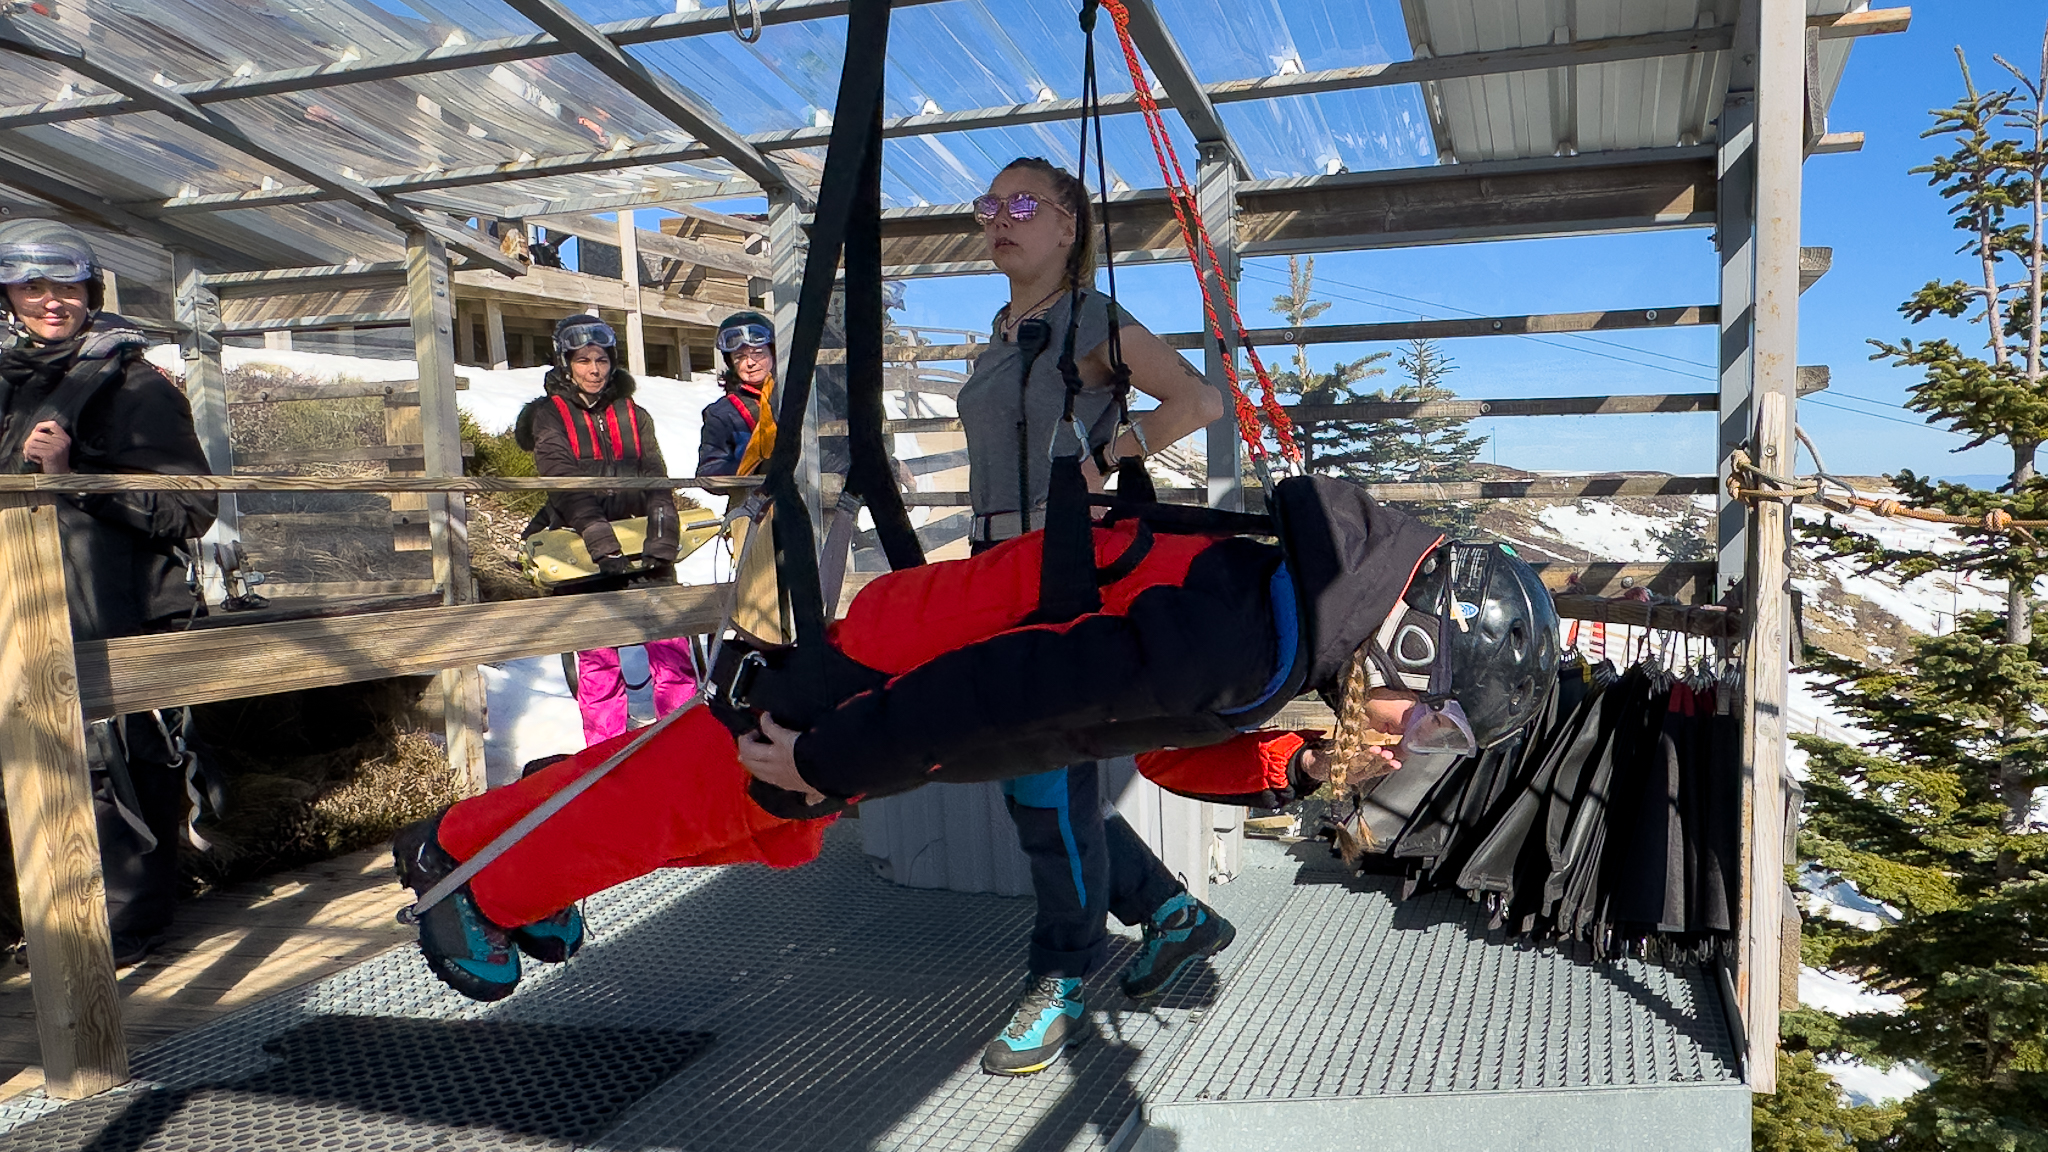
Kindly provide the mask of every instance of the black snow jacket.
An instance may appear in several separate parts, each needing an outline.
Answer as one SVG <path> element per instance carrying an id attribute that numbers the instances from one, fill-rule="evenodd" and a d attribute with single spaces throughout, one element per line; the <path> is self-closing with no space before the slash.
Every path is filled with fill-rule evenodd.
<path id="1" fill-rule="evenodd" d="M 735 476 L 758 420 L 760 404 L 759 394 L 732 389 L 703 409 L 696 476 Z"/>
<path id="2" fill-rule="evenodd" d="M 148 342 L 140 330 L 113 313 L 101 313 L 82 335 L 53 346 L 18 342 L 0 354 L 0 467 L 13 474 L 39 470 L 23 460 L 22 447 L 33 427 L 47 420 L 57 420 L 71 435 L 70 467 L 76 474 L 210 474 L 184 394 L 142 356 Z M 75 640 L 116 638 L 179 625 L 203 608 L 188 584 L 181 547 L 213 526 L 218 501 L 207 493 L 123 492 L 58 497 L 57 501 L 68 603 Z"/>
<path id="3" fill-rule="evenodd" d="M 651 414 L 631 401 L 636 385 L 631 374 L 615 369 L 606 388 L 594 398 L 585 397 L 559 368 L 544 377 L 545 394 L 524 406 L 515 425 L 515 442 L 533 453 L 539 475 L 547 477 L 667 476 Z M 679 523 L 672 490 L 556 491 L 527 527 L 526 534 L 563 527 L 579 532 L 594 560 L 617 556 L 622 552 L 609 521 L 644 516 L 649 520 L 646 555 L 653 560 L 673 561 L 678 553 Z"/>

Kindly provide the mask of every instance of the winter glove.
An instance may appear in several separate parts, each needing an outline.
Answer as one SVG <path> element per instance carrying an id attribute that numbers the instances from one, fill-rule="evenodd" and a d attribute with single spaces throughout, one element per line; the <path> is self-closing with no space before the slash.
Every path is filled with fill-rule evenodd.
<path id="1" fill-rule="evenodd" d="M 601 575 L 609 577 L 625 576 L 630 573 L 631 565 L 630 559 L 621 554 L 614 554 L 598 558 L 597 563 Z"/>

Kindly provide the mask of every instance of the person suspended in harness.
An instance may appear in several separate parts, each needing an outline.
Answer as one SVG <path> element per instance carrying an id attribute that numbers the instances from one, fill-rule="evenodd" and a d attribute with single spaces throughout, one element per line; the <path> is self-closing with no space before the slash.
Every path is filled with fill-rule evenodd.
<path id="1" fill-rule="evenodd" d="M 1118 430 L 1109 347 L 1112 301 L 1096 289 L 1095 219 L 1085 183 L 1044 159 L 1019 158 L 1002 169 L 973 207 L 991 258 L 1009 282 L 1010 298 L 991 321 L 991 340 L 958 393 L 957 408 L 966 436 L 972 506 L 971 547 L 979 553 L 1045 522 L 1052 440 L 1066 404 L 1065 333 L 1073 329 L 1072 361 L 1083 387 L 1074 404 L 1090 450 L 1081 468 L 1090 491 L 1101 491 L 1114 468 L 1108 461 L 1155 452 L 1225 415 L 1220 396 L 1185 359 L 1119 310 L 1116 320 L 1131 387 L 1159 402 Z M 1235 928 L 1188 892 L 1121 816 L 1098 800 L 1103 767 L 1091 760 L 1004 782 L 1005 804 L 1027 858 L 1037 907 L 1024 982 L 1014 1013 L 983 1051 L 983 1067 L 994 1074 L 1027 1074 L 1044 1069 L 1082 1024 L 1082 981 L 1108 959 L 1107 915 L 1141 928 L 1145 941 L 1120 980 L 1125 994 L 1141 999 L 1162 992 L 1189 963 L 1229 946 Z"/>
<path id="2" fill-rule="evenodd" d="M 637 381 L 616 364 L 616 335 L 596 316 L 576 315 L 557 322 L 553 344 L 554 365 L 544 379 L 545 394 L 523 407 L 515 424 L 515 442 L 532 453 L 540 476 L 667 476 L 651 414 L 633 401 Z M 636 582 L 672 582 L 681 534 L 674 493 L 665 490 L 555 491 L 525 529 L 525 536 L 563 527 L 579 535 L 597 569 L 596 576 L 555 586 L 556 593 L 615 590 Z M 617 649 L 597 648 L 576 653 L 575 693 L 587 742 L 596 743 L 617 736 L 629 727 L 629 699 Z M 696 694 L 697 674 L 690 639 L 682 637 L 652 640 L 645 645 L 656 715 L 671 712 Z M 619 537 L 621 528 L 641 534 L 640 553 L 629 556 Z"/>
<path id="3" fill-rule="evenodd" d="M 0 226 L 0 279 L 12 335 L 0 358 L 0 467 L 10 472 L 205 475 L 209 470 L 184 393 L 142 357 L 149 341 L 132 323 L 104 309 L 104 275 L 93 248 L 78 230 L 49 220 L 14 220 Z M 55 501 L 61 537 L 65 587 L 74 641 L 101 640 L 177 628 L 204 611 L 184 548 L 212 527 L 218 501 L 206 493 L 126 492 L 58 496 Z M 144 712 L 90 725 L 88 751 L 114 955 L 119 965 L 137 964 L 171 927 L 178 884 L 177 845 L 185 820 L 188 783 L 180 720 Z"/>
<path id="4" fill-rule="evenodd" d="M 520 978 L 519 951 L 547 962 L 570 957 L 583 940 L 576 900 L 661 867 L 758 862 L 790 868 L 815 858 L 829 819 L 849 805 L 931 783 L 1013 779 L 1089 760 L 1137 753 L 1141 772 L 1174 792 L 1223 803 L 1277 806 L 1333 777 L 1358 782 L 1394 768 L 1408 752 L 1466 751 L 1501 741 L 1539 711 L 1557 662 L 1556 614 L 1534 571 L 1502 545 L 1459 545 L 1338 479 L 1286 479 L 1274 495 L 1277 539 L 1175 530 L 1127 517 L 1089 530 L 1099 609 L 1059 624 L 1040 624 L 1049 533 L 1035 530 L 970 558 L 895 570 L 864 587 L 821 650 L 724 644 L 704 705 L 687 710 L 602 776 L 594 772 L 633 738 L 617 738 L 402 830 L 393 843 L 400 881 L 423 895 L 560 791 L 573 797 L 418 917 L 421 948 L 435 974 L 465 995 L 487 1001 L 511 994 Z M 1321 691 L 1340 717 L 1334 739 L 1259 726 L 1305 690 Z"/>
<path id="5" fill-rule="evenodd" d="M 703 409 L 696 476 L 753 475 L 772 450 L 775 425 L 772 403 L 775 360 L 774 327 L 769 317 L 750 309 L 729 315 L 719 326 L 715 344 L 726 365 L 719 380 L 726 393 Z"/>

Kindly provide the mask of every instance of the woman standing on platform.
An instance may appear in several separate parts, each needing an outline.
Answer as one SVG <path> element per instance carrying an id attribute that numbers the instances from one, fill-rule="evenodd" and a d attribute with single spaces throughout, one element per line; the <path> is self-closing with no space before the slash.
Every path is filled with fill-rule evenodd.
<path id="1" fill-rule="evenodd" d="M 1220 396 L 1183 357 L 1121 312 L 1115 319 L 1133 388 L 1159 402 L 1119 434 L 1110 389 L 1110 300 L 1094 291 L 1095 235 L 1090 199 L 1083 182 L 1042 158 L 1019 158 L 1004 168 L 973 206 L 994 263 L 1009 281 L 1010 300 L 993 318 L 991 342 L 957 397 L 967 440 L 975 551 L 1041 526 L 1050 476 L 1049 448 L 1067 397 L 1059 363 L 1070 326 L 1083 390 L 1073 406 L 1092 450 L 1081 468 L 1091 488 L 1099 491 L 1117 459 L 1165 447 L 1224 414 Z M 1234 934 L 1228 923 L 1190 896 L 1121 817 L 1106 809 L 1095 762 L 1004 782 L 1005 800 L 1030 863 L 1038 910 L 1031 941 L 1026 987 L 1011 1020 L 984 1052 L 983 1065 L 991 1073 L 1028 1074 L 1045 1068 L 1065 1045 L 1079 1038 L 1082 980 L 1108 959 L 1107 913 L 1144 929 L 1144 945 L 1121 979 L 1124 992 L 1137 998 L 1158 994 L 1193 960 L 1225 948 Z"/>
<path id="2" fill-rule="evenodd" d="M 659 477 L 667 474 L 650 413 L 633 402 L 636 380 L 615 364 L 616 338 L 612 329 L 595 316 L 576 314 L 556 324 L 553 367 L 544 380 L 545 394 L 525 406 L 514 427 L 517 444 L 533 453 L 539 475 L 549 477 Z M 564 527 L 579 533 L 599 574 L 577 584 L 576 591 L 615 590 L 635 581 L 673 581 L 680 536 L 674 493 L 664 490 L 554 491 L 525 534 Z M 628 698 L 617 649 L 599 648 L 577 653 L 575 691 L 587 744 L 623 734 L 628 725 Z M 674 710 L 696 694 L 697 674 L 688 637 L 649 641 L 645 646 L 657 715 Z M 612 522 L 645 516 L 645 538 L 638 571 L 624 551 Z"/>

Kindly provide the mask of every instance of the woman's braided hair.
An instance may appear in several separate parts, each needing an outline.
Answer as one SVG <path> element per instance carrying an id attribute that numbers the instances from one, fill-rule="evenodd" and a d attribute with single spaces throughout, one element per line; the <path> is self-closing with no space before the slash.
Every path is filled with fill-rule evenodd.
<path id="1" fill-rule="evenodd" d="M 1096 269 L 1096 239 L 1090 196 L 1082 180 L 1042 157 L 1020 157 L 1002 168 L 1003 173 L 1020 169 L 1041 174 L 1049 181 L 1061 204 L 1073 214 L 1077 235 L 1069 251 L 1067 266 L 1067 287 L 1092 286 Z"/>

